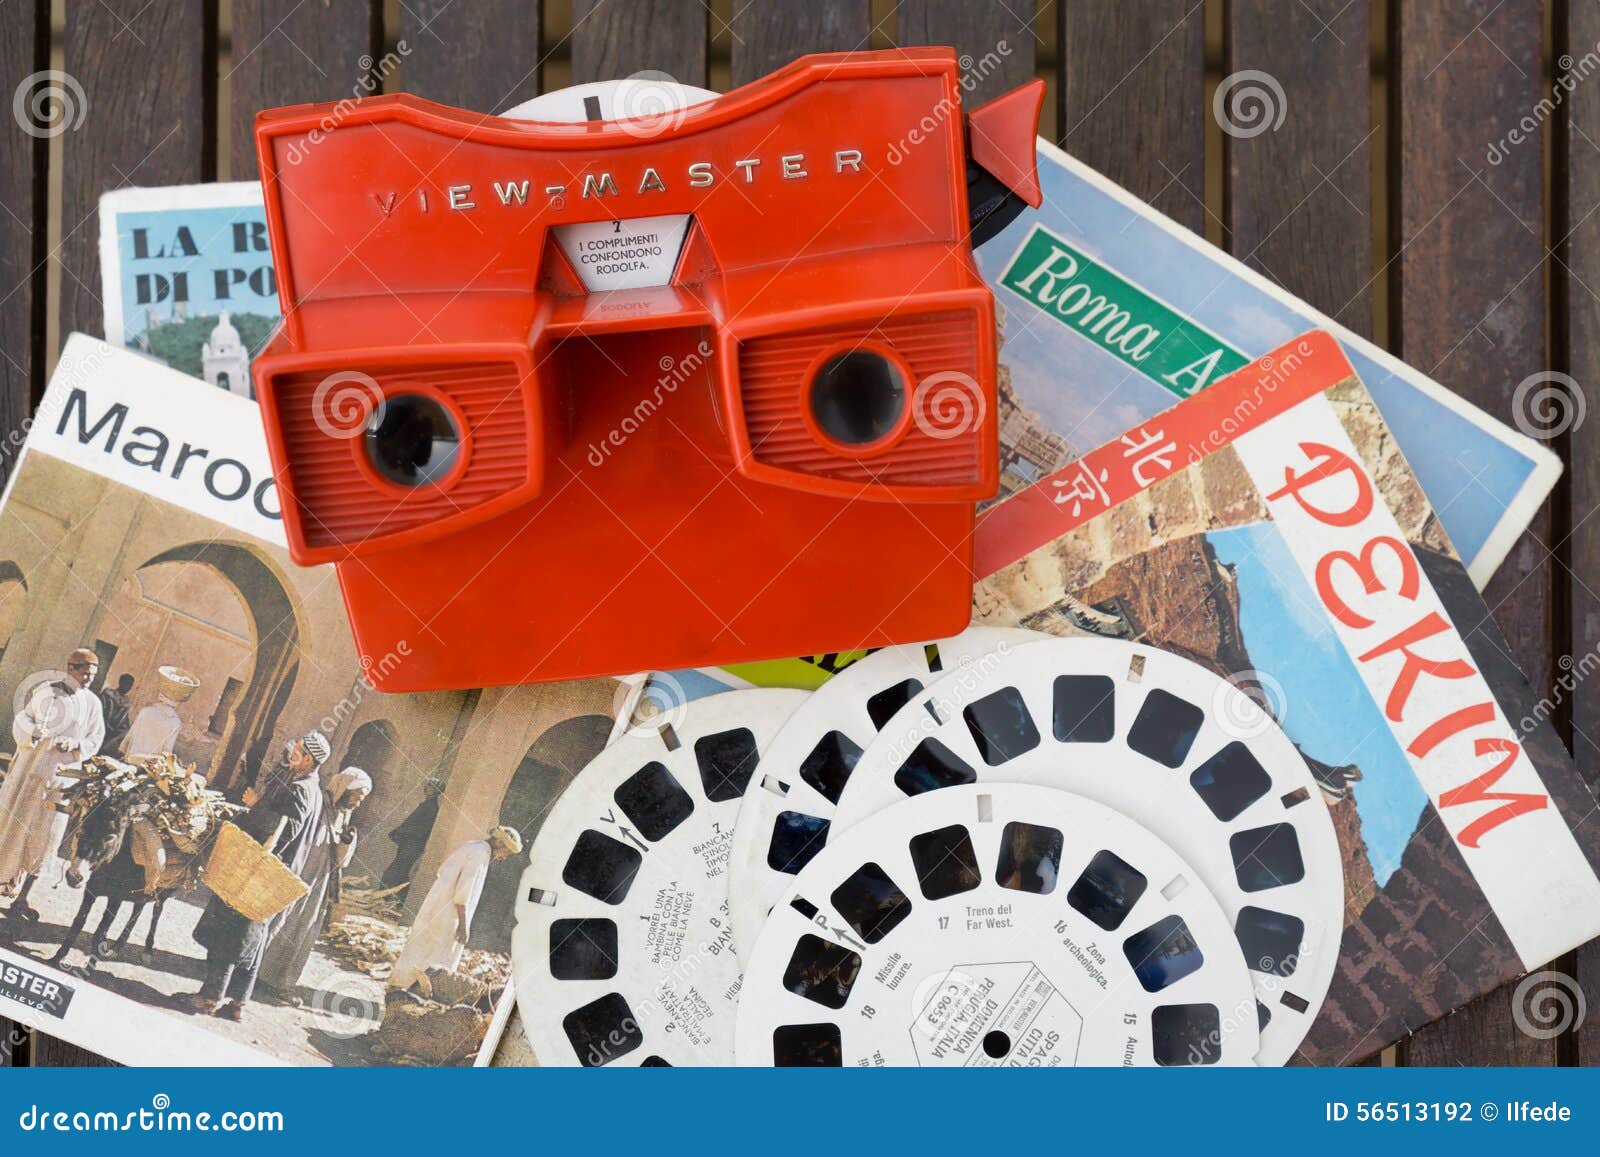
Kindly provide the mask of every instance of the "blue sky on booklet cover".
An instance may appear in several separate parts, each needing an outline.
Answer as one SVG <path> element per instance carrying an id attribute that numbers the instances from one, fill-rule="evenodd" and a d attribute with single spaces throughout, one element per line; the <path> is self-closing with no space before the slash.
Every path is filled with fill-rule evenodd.
<path id="1" fill-rule="evenodd" d="M 1045 200 L 1040 211 L 1027 210 L 977 252 L 980 268 L 992 285 L 1034 224 L 1041 224 L 1251 357 L 1265 352 L 1317 325 L 1308 308 L 1251 285 L 1217 260 L 1217 250 L 1195 249 L 1041 153 L 1038 166 Z M 1368 357 L 1347 348 L 1354 367 L 1373 396 L 1462 558 L 1475 557 L 1534 467 L 1531 459 Z M 1176 397 L 1007 289 L 997 289 L 997 299 L 1008 313 L 1002 361 L 1010 365 L 1018 394 L 1082 454 L 1175 404 Z"/>
<path id="2" fill-rule="evenodd" d="M 1243 639 L 1254 667 L 1278 682 L 1283 693 L 1273 698 L 1285 731 L 1309 755 L 1332 765 L 1355 764 L 1364 775 L 1354 791 L 1371 865 L 1378 885 L 1383 885 L 1398 865 L 1427 797 L 1396 740 L 1274 524 L 1266 521 L 1207 534 L 1220 563 L 1235 567 Z"/>

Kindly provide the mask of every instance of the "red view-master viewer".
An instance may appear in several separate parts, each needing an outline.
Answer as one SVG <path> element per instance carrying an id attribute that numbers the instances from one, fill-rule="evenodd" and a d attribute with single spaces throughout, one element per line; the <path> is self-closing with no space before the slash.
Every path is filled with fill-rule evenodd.
<path id="1" fill-rule="evenodd" d="M 714 101 L 652 117 L 569 124 L 514 121 L 396 96 L 262 113 L 256 131 L 284 324 L 254 368 L 292 555 L 299 564 L 335 563 L 361 653 L 406 657 L 374 666 L 386 691 L 452 688 L 761 659 L 947 636 L 968 621 L 973 504 L 997 488 L 994 311 L 970 248 L 1039 196 L 1033 158 L 1041 84 L 1028 85 L 963 116 L 955 57 L 945 50 L 813 56 Z"/>

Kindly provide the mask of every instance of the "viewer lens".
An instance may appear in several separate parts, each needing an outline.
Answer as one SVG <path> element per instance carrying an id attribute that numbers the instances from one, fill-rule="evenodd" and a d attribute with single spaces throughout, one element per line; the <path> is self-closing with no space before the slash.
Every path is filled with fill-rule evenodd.
<path id="1" fill-rule="evenodd" d="M 386 399 L 369 420 L 364 437 L 367 456 L 380 475 L 397 485 L 411 487 L 440 483 L 449 475 L 460 449 L 460 435 L 450 414 L 440 403 L 427 396 L 401 393 Z"/>

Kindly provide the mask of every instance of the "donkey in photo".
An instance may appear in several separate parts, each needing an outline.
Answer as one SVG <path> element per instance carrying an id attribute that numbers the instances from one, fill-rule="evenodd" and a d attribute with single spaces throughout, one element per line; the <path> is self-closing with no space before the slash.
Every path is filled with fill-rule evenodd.
<path id="1" fill-rule="evenodd" d="M 87 966 L 92 972 L 101 956 L 111 957 L 125 947 L 142 912 L 153 903 L 154 910 L 144 945 L 146 954 L 151 954 L 166 899 L 185 881 L 187 863 L 173 864 L 170 849 L 168 865 L 154 892 L 147 891 L 145 869 L 133 856 L 132 824 L 144 813 L 139 791 L 118 794 L 92 807 L 73 823 L 65 841 L 66 882 L 73 887 L 83 886 L 84 896 L 70 929 L 49 963 L 61 964 L 86 924 L 95 901 L 105 899 L 105 908 L 92 940 Z M 116 913 L 125 905 L 132 905 L 132 912 L 114 945 L 106 941 Z"/>

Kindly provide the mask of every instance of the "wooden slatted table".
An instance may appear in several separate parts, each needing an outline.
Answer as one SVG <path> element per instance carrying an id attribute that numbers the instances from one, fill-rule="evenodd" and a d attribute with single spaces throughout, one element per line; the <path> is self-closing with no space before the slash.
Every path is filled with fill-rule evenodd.
<path id="1" fill-rule="evenodd" d="M 1587 78 L 1538 120 L 1537 140 L 1490 165 L 1484 150 L 1549 95 L 1554 74 L 1600 48 L 1600 0 L 1461 0 L 1444 5 L 1412 0 L 960 0 L 571 0 L 312 0 L 151 0 L 146 4 L 69 0 L 55 28 L 48 0 L 0 0 L 0 60 L 8 94 L 31 72 L 62 67 L 84 85 L 90 118 L 55 141 L 37 140 L 6 118 L 0 142 L 0 427 L 16 430 L 41 392 L 61 334 L 101 331 L 95 202 L 106 188 L 255 177 L 250 121 L 260 107 L 348 97 L 373 60 L 405 43 L 389 87 L 484 111 L 499 111 L 545 89 L 652 68 L 699 87 L 725 88 L 754 78 L 804 52 L 939 43 L 1000 62 L 977 87 L 978 100 L 1037 74 L 1050 82 L 1045 131 L 1077 156 L 1313 304 L 1505 419 L 1514 385 L 1536 371 L 1562 370 L 1586 388 L 1600 380 L 1600 82 Z M 1495 616 L 1534 685 L 1547 688 L 1568 662 L 1600 645 L 1600 420 L 1556 440 L 1569 471 L 1488 589 Z M 1600 1062 L 1600 1014 L 1557 1040 L 1536 1040 L 1515 1030 L 1504 990 L 1420 1032 L 1396 1051 L 1398 1064 L 1578 1064 Z M 1281 129 L 1243 140 L 1221 133 L 1210 112 L 1219 79 L 1248 68 L 1268 72 L 1284 87 L 1288 112 Z M 1600 769 L 1600 690 L 1582 683 L 1561 698 L 1556 720 L 1591 780 Z M 73 1065 L 102 1061 L 38 1034 L 8 1054 L 12 1064 Z M 1582 981 L 1592 1008 L 1600 1008 L 1600 947 L 1555 963 Z"/>

